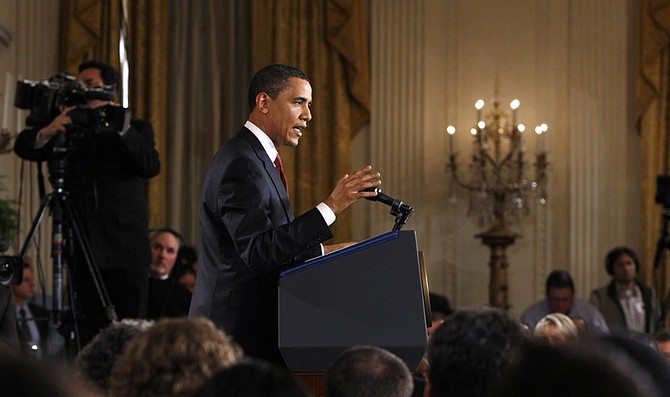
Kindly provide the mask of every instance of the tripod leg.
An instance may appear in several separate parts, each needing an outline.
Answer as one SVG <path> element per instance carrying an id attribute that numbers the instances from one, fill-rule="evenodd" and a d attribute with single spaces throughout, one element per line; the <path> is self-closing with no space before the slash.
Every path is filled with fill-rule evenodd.
<path id="1" fill-rule="evenodd" d="M 54 199 L 54 192 L 45 196 L 37 213 L 32 223 L 23 245 L 19 253 L 22 258 L 26 256 L 36 233 L 43 221 L 46 213 L 47 208 L 51 208 L 52 212 L 53 225 L 52 240 L 52 259 L 54 263 L 53 272 L 53 287 L 52 320 L 55 326 L 60 326 L 62 321 L 62 270 L 64 261 L 63 252 L 62 229 L 62 223 L 58 201 Z"/>
<path id="2" fill-rule="evenodd" d="M 37 233 L 46 213 L 46 209 L 49 208 L 51 202 L 53 198 L 53 193 L 45 196 L 32 222 L 31 226 L 22 246 L 19 252 L 19 256 L 25 257 L 30 247 L 36 233 Z"/>
<path id="3" fill-rule="evenodd" d="M 75 233 L 76 240 L 80 243 L 80 247 L 84 256 L 85 262 L 95 286 L 101 303 L 109 321 L 114 321 L 118 320 L 114 307 L 111 303 L 105 286 L 102 281 L 102 277 L 98 268 L 94 261 L 91 247 L 86 234 L 83 231 L 83 227 L 71 202 L 65 196 L 63 202 Z"/>

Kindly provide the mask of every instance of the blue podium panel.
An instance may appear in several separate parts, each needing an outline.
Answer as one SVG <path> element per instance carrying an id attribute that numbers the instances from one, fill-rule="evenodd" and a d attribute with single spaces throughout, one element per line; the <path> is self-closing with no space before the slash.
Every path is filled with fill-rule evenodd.
<path id="1" fill-rule="evenodd" d="M 330 362 L 342 351 L 354 345 L 375 345 L 389 350 L 405 361 L 411 371 L 417 368 L 425 352 L 427 337 L 425 306 L 422 280 L 415 231 L 392 231 L 286 270 L 281 274 L 279 282 L 279 348 L 291 372 L 325 372 Z"/>

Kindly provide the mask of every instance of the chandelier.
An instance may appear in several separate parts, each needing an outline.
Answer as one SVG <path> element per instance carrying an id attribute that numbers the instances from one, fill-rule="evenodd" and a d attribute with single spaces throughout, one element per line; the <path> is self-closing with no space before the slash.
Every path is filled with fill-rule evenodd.
<path id="1" fill-rule="evenodd" d="M 538 194 L 540 203 L 545 204 L 547 200 L 546 188 L 547 166 L 546 134 L 548 130 L 547 124 L 536 125 L 537 147 L 534 164 L 528 164 L 526 144 L 524 138 L 526 127 L 517 121 L 520 102 L 515 98 L 510 104 L 511 116 L 500 107 L 496 92 L 490 112 L 483 116 L 484 101 L 480 99 L 476 101 L 475 106 L 477 113 L 476 125 L 470 129 L 472 151 L 467 180 L 461 179 L 458 172 L 456 146 L 456 127 L 448 126 L 450 152 L 449 163 L 452 177 L 456 184 L 466 189 L 470 194 L 469 215 L 479 216 L 480 226 L 490 225 L 489 229 L 476 235 L 491 251 L 490 260 L 489 305 L 509 310 L 508 295 L 509 288 L 507 276 L 508 263 L 505 249 L 514 243 L 520 235 L 511 231 L 507 228 L 509 220 L 518 221 L 519 214 L 527 214 L 529 210 L 529 195 Z M 530 178 L 531 168 L 534 168 L 534 175 Z"/>
<path id="2" fill-rule="evenodd" d="M 529 163 L 525 140 L 526 126 L 518 121 L 519 100 L 515 99 L 510 103 L 511 115 L 502 109 L 497 96 L 491 101 L 492 109 L 483 116 L 485 101 L 480 99 L 475 102 L 476 116 L 476 123 L 469 132 L 472 143 L 472 151 L 467 178 L 462 178 L 459 174 L 455 141 L 456 137 L 456 128 L 450 125 L 447 129 L 450 149 L 449 166 L 453 180 L 461 187 L 469 192 L 469 215 L 478 217 L 480 226 L 489 225 L 492 230 L 504 230 L 509 223 L 517 223 L 521 214 L 528 214 L 530 195 L 537 195 L 539 203 L 543 205 L 547 200 L 546 182 L 547 164 L 546 135 L 549 127 L 544 123 L 534 127 L 537 138 L 537 148 L 534 165 Z M 530 176 L 532 167 L 535 172 Z"/>

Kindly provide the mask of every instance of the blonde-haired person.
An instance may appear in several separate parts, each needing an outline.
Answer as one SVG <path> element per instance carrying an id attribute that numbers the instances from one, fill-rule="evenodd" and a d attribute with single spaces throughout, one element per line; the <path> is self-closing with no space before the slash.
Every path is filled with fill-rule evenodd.
<path id="1" fill-rule="evenodd" d="M 111 396 L 132 397 L 184 397 L 192 395 L 216 373 L 233 365 L 239 361 L 243 354 L 242 348 L 221 330 L 217 329 L 211 321 L 201 317 L 192 318 L 180 317 L 160 320 L 128 342 L 123 354 L 118 360 L 112 371 L 110 379 L 110 392 Z"/>
<path id="2" fill-rule="evenodd" d="M 551 313 L 544 316 L 537 324 L 533 332 L 534 337 L 551 345 L 558 346 L 568 344 L 578 340 L 579 332 L 577 327 L 571 318 L 561 313 Z"/>

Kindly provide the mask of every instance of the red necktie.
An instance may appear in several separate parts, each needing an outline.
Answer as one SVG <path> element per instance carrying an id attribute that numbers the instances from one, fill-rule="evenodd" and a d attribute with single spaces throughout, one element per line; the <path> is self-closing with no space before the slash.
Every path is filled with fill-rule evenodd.
<path id="1" fill-rule="evenodd" d="M 288 188 L 286 176 L 284 170 L 282 161 L 280 156 L 279 153 L 278 153 L 276 158 L 274 162 L 276 168 L 280 176 L 282 182 L 288 194 Z"/>

